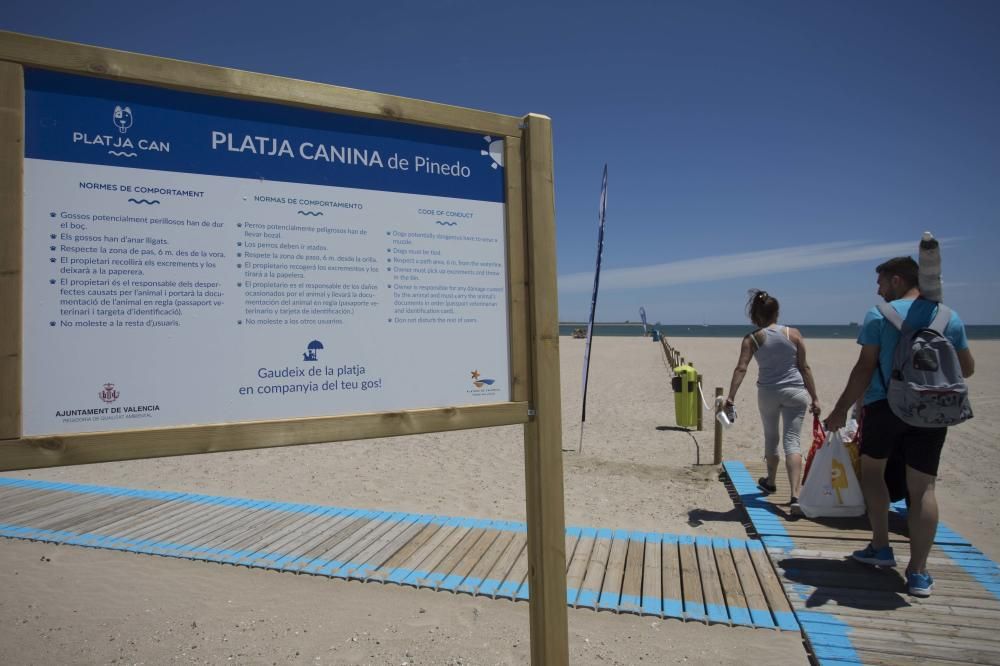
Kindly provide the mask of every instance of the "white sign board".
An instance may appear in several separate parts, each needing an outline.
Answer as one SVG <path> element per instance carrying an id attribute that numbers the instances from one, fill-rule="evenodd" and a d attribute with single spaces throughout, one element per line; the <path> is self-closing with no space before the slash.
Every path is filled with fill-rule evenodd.
<path id="1" fill-rule="evenodd" d="M 309 417 L 510 401 L 503 141 L 473 134 L 197 94 L 26 68 L 24 193 L 23 436 Z"/>

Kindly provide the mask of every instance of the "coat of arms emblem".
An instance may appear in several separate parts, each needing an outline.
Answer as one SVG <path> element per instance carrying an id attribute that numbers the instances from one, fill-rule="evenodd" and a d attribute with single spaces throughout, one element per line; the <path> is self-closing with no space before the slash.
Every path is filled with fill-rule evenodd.
<path id="1" fill-rule="evenodd" d="M 113 383 L 105 383 L 102 390 L 99 395 L 101 400 L 106 403 L 112 403 L 117 400 L 120 394 Z"/>

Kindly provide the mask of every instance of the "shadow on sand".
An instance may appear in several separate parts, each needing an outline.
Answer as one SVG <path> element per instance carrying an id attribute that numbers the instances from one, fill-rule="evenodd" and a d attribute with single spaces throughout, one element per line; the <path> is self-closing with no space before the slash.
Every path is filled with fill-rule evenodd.
<path id="1" fill-rule="evenodd" d="M 697 508 L 693 509 L 688 512 L 688 524 L 694 527 L 698 527 L 707 522 L 733 522 L 743 524 L 743 520 L 742 511 L 735 507 L 727 511 L 715 511 Z"/>

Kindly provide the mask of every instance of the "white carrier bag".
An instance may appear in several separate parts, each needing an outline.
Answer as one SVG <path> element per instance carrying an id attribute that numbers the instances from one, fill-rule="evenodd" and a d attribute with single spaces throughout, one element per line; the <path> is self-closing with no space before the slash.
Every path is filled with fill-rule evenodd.
<path id="1" fill-rule="evenodd" d="M 799 501 L 802 512 L 809 518 L 826 517 L 850 517 L 863 515 L 865 511 L 865 504 L 859 481 L 854 471 L 849 452 L 844 443 L 845 429 L 827 433 L 826 440 L 814 456 L 810 470 L 801 490 Z"/>

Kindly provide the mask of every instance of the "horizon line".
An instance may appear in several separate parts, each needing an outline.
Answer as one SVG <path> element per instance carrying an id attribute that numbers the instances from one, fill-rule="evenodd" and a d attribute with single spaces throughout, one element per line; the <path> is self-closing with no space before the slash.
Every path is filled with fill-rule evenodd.
<path id="1" fill-rule="evenodd" d="M 912 255 L 919 243 L 910 241 L 876 242 L 851 240 L 819 243 L 703 257 L 632 267 L 606 268 L 602 271 L 600 286 L 603 290 L 623 290 L 715 281 L 728 279 L 798 272 L 879 259 L 883 260 L 902 254 Z M 585 293 L 593 289 L 594 273 L 590 271 L 570 273 L 558 276 L 558 291 L 562 293 Z M 961 237 L 937 238 L 942 248 L 954 245 Z"/>

